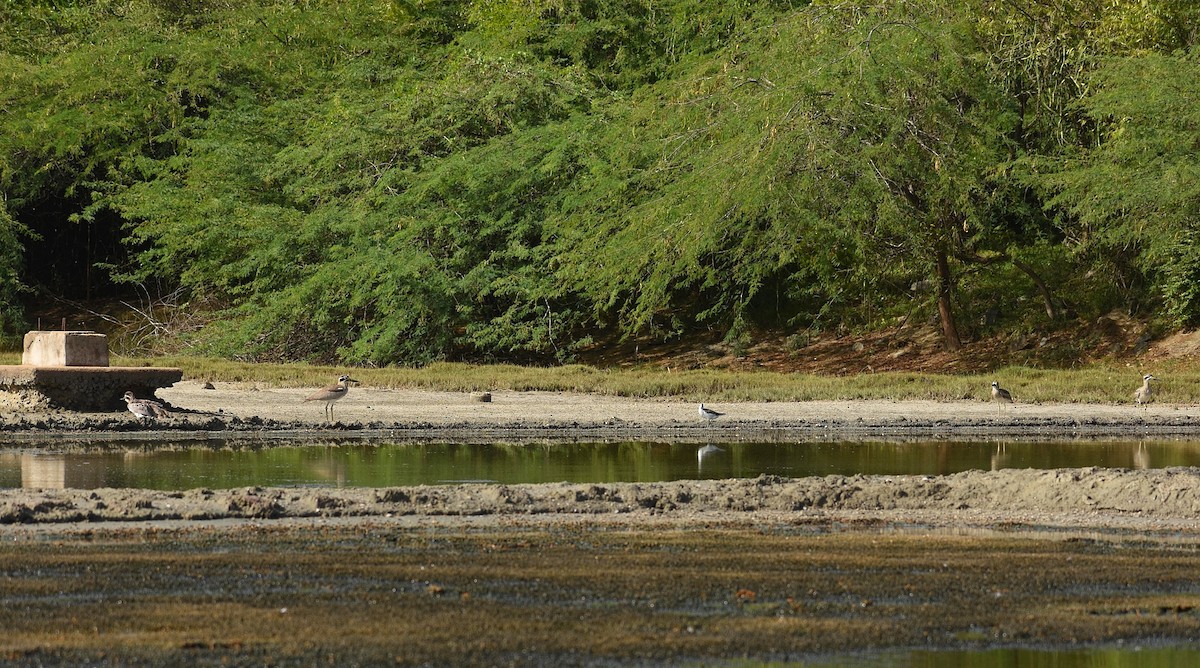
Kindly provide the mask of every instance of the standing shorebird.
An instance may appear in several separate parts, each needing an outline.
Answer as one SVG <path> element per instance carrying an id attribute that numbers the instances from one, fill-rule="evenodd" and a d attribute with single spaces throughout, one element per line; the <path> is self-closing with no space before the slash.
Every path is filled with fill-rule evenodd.
<path id="1" fill-rule="evenodd" d="M 708 421 L 712 421 L 725 414 L 706 407 L 702 402 L 698 407 L 698 412 L 701 417 Z"/>
<path id="2" fill-rule="evenodd" d="M 127 405 L 129 412 L 139 419 L 145 421 L 160 417 L 169 417 L 170 413 L 166 410 L 160 402 L 148 399 L 137 399 L 132 391 L 128 391 L 124 393 L 123 398 Z"/>
<path id="3" fill-rule="evenodd" d="M 341 375 L 335 384 L 329 385 L 315 392 L 304 399 L 304 401 L 321 401 L 325 402 L 325 411 L 327 420 L 332 421 L 333 417 L 333 403 L 345 397 L 348 391 L 348 384 L 352 382 L 359 382 L 353 379 L 348 375 Z"/>
<path id="4" fill-rule="evenodd" d="M 1159 380 L 1150 374 L 1143 375 L 1143 385 L 1134 392 L 1134 400 L 1137 405 L 1143 406 L 1152 400 L 1151 380 Z"/>
<path id="5" fill-rule="evenodd" d="M 994 401 L 997 402 L 997 413 L 999 416 L 1001 409 L 1001 404 L 1013 404 L 1013 399 L 1011 393 L 1007 390 L 1000 387 L 997 381 L 993 381 L 991 384 L 991 395 Z"/>

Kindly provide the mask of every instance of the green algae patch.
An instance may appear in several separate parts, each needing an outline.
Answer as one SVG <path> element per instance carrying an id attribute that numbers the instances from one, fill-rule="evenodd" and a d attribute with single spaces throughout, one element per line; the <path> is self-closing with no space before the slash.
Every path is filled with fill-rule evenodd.
<path id="1" fill-rule="evenodd" d="M 853 651 L 915 648 L 950 649 L 1106 643 L 1151 639 L 1160 643 L 1200 638 L 1200 594 L 1193 581 L 1200 568 L 1200 537 L 1177 536 L 1159 545 L 1140 536 L 1077 540 L 1046 534 L 961 536 L 920 530 L 882 531 L 876 526 L 820 531 L 801 526 L 681 525 L 668 528 L 615 527 L 600 521 L 506 521 L 498 523 L 365 521 L 333 525 L 314 522 L 277 526 L 244 523 L 211 527 L 102 529 L 36 540 L 19 533 L 0 542 L 0 660 L 18 665 L 54 662 L 247 663 L 562 664 L 729 660 L 781 661 Z"/>

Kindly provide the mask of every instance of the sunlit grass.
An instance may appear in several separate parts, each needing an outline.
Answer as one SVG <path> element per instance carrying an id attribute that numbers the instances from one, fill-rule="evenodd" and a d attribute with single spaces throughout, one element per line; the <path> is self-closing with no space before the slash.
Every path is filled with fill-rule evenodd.
<path id="1" fill-rule="evenodd" d="M 782 401 L 880 399 L 885 400 L 990 400 L 990 381 L 997 380 L 1021 402 L 1115 403 L 1129 402 L 1144 370 L 1130 367 L 1098 366 L 1069 370 L 1046 370 L 1012 366 L 986 376 L 907 373 L 886 373 L 839 376 L 767 372 L 742 372 L 712 369 L 668 371 L 657 368 L 603 369 L 582 365 L 538 367 L 436 363 L 420 368 L 355 369 L 299 364 L 251 364 L 204 358 L 114 359 L 113 364 L 132 365 L 179 366 L 190 379 L 230 382 L 251 381 L 289 387 L 318 386 L 331 382 L 339 374 L 349 372 L 365 386 L 453 391 L 504 390 L 515 391 L 562 391 L 649 398 L 666 397 L 714 401 Z M 1200 371 L 1185 364 L 1163 364 L 1151 371 L 1161 379 L 1156 385 L 1157 400 L 1175 403 L 1200 403 Z"/>
<path id="2" fill-rule="evenodd" d="M 113 366 L 162 366 L 182 368 L 186 379 L 219 382 L 253 382 L 282 387 L 305 387 L 326 385 L 343 373 L 349 373 L 366 387 L 407 388 L 449 391 L 507 390 L 512 391 L 558 391 L 647 398 L 665 397 L 710 401 L 784 401 L 872 399 L 883 400 L 990 400 L 990 382 L 997 379 L 1019 402 L 1128 403 L 1145 370 L 1158 376 L 1156 400 L 1171 403 L 1200 403 L 1200 367 L 1186 361 L 1157 363 L 1149 368 L 1101 365 L 1063 371 L 1010 366 L 988 375 L 951 375 L 912 373 L 885 373 L 839 376 L 792 373 L 733 371 L 711 369 L 668 371 L 658 368 L 604 369 L 583 365 L 532 367 L 500 364 L 486 365 L 440 362 L 417 368 L 356 368 L 302 364 L 258 364 L 197 357 L 128 358 L 113 356 Z M 0 354 L 0 364 L 18 364 L 20 354 Z"/>

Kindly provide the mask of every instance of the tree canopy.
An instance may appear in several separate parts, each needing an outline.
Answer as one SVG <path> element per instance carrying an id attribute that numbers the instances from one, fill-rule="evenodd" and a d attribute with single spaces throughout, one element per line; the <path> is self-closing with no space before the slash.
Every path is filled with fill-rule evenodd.
<path id="1" fill-rule="evenodd" d="M 336 361 L 369 365 L 416 364 L 442 358 L 563 360 L 599 338 L 634 335 L 670 339 L 705 327 L 741 341 L 758 327 L 789 331 L 880 327 L 920 312 L 938 320 L 949 348 L 998 328 L 1029 328 L 1121 307 L 1178 328 L 1200 323 L 1197 118 L 1200 10 L 1187 0 L 884 0 L 850 5 L 814 0 L 668 1 L 610 0 L 305 1 L 301 0 L 25 0 L 0 7 L 0 330 L 15 335 L 38 275 L 33 253 L 64 228 L 115 241 L 86 260 L 109 281 L 181 294 L 207 324 L 186 342 L 209 352 L 252 359 Z"/>

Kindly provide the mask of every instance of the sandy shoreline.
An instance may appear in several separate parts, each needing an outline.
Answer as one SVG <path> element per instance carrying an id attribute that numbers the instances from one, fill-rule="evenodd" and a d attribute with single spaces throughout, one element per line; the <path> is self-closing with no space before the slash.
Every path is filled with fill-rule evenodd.
<path id="1" fill-rule="evenodd" d="M 619 517 L 622 523 L 657 518 L 694 522 L 801 521 L 807 518 L 870 517 L 898 525 L 981 527 L 1016 524 L 1098 529 L 1195 531 L 1200 528 L 1200 468 L 1136 471 L 1102 469 L 970 471 L 946 476 L 834 476 L 803 478 L 764 476 L 754 479 L 595 484 L 550 483 L 521 485 L 467 484 L 386 488 L 249 488 L 164 491 L 130 489 L 93 489 L 0 490 L 0 524 L 306 519 L 435 517 L 447 519 L 492 517 L 497 521 L 521 521 L 534 516 L 586 516 L 597 523 Z"/>
<path id="2" fill-rule="evenodd" d="M 1200 407 L 1155 403 L 1144 409 L 1125 404 L 1019 404 L 998 409 L 992 402 L 886 401 L 726 402 L 711 406 L 727 414 L 712 423 L 699 418 L 695 403 L 664 399 L 643 399 L 558 392 L 493 392 L 491 402 L 479 402 L 469 393 L 357 388 L 335 406 L 335 421 L 326 422 L 320 402 L 304 402 L 308 389 L 275 388 L 256 384 L 224 384 L 209 390 L 196 381 L 184 381 L 157 394 L 174 409 L 173 417 L 142 424 L 117 405 L 110 412 L 84 413 L 61 411 L 25 412 L 0 408 L 0 432 L 6 438 L 36 441 L 46 436 L 103 438 L 106 433 L 148 439 L 163 434 L 277 434 L 339 433 L 345 435 L 459 439 L 469 442 L 499 439 L 587 439 L 630 438 L 679 441 L 798 440 L 895 436 L 942 437 L 1069 438 L 1075 436 L 1117 436 L 1200 434 Z"/>
<path id="3" fill-rule="evenodd" d="M 1200 435 L 1200 408 L 1160 404 L 1142 410 L 1128 405 L 1015 405 L 998 412 L 994 404 L 972 401 L 745 402 L 713 404 L 727 415 L 712 423 L 700 419 L 694 403 L 544 392 L 496 392 L 486 404 L 464 393 L 356 388 L 336 408 L 336 423 L 324 423 L 321 404 L 303 402 L 308 391 L 236 383 L 207 390 L 200 382 L 186 381 L 159 393 L 176 411 L 173 417 L 146 425 L 123 412 L 81 414 L 53 413 L 0 414 L 0 438 L 18 448 L 94 447 L 115 439 L 145 442 L 227 439 L 375 438 L 471 442 L 559 442 L 618 439 L 705 442 L 918 438 L 1027 439 Z M 1193 494 L 1200 472 L 1191 470 L 1091 470 L 970 472 L 951 476 L 861 476 L 601 485 L 452 485 L 422 488 L 360 489 L 112 490 L 0 490 L 0 524 L 194 521 L 222 519 L 397 517 L 503 517 L 583 514 L 603 522 L 605 517 L 670 517 L 680 521 L 742 521 L 760 513 L 847 513 L 936 518 L 939 524 L 982 526 L 1009 523 L 1102 528 L 1170 523 L 1190 529 L 1200 518 L 1200 498 Z"/>

